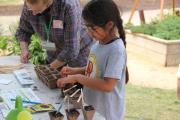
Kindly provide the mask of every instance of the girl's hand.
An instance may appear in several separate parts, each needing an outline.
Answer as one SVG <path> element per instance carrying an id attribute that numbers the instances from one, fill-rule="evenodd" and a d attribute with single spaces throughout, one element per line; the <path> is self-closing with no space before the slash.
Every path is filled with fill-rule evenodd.
<path id="1" fill-rule="evenodd" d="M 78 73 L 78 70 L 76 68 L 68 67 L 63 67 L 61 71 L 60 72 L 61 77 L 67 77 L 69 75 L 73 75 Z"/>
<path id="2" fill-rule="evenodd" d="M 61 78 L 57 81 L 57 85 L 59 88 L 63 88 L 65 85 L 66 84 L 70 83 L 71 84 L 75 84 L 76 83 L 78 78 L 79 78 L 79 75 L 70 75 L 67 77 Z"/>

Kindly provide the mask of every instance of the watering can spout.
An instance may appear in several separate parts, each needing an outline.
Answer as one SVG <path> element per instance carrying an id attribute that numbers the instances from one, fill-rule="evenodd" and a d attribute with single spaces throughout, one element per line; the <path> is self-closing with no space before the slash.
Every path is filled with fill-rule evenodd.
<path id="1" fill-rule="evenodd" d="M 16 98 L 15 107 L 20 113 L 23 109 L 23 105 L 21 96 L 17 96 Z"/>
<path id="2" fill-rule="evenodd" d="M 32 116 L 30 112 L 29 112 L 23 108 L 23 104 L 21 96 L 17 96 L 16 98 L 15 105 L 15 109 L 11 110 L 8 115 L 7 114 L 6 120 L 32 120 Z"/>

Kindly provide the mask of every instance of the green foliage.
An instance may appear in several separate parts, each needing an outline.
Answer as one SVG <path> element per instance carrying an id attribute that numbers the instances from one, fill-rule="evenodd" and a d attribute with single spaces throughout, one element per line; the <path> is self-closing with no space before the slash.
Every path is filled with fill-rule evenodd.
<path id="1" fill-rule="evenodd" d="M 126 23 L 124 27 L 125 29 L 129 29 L 134 26 L 132 23 Z"/>
<path id="2" fill-rule="evenodd" d="M 132 26 L 131 31 L 135 33 L 142 33 L 150 35 L 153 35 L 156 30 L 155 26 L 156 28 L 156 25 L 154 24 L 148 24 L 150 25 L 146 24 L 142 24 L 144 25 L 133 27 Z"/>
<path id="3" fill-rule="evenodd" d="M 180 17 L 178 16 L 168 16 L 164 19 L 166 20 L 164 20 L 158 24 L 157 25 L 157 29 L 153 36 L 161 38 L 168 40 L 180 39 Z"/>
<path id="4" fill-rule="evenodd" d="M 15 34 L 18 27 L 18 23 L 14 23 L 9 26 L 9 31 L 10 29 L 11 34 L 13 37 L 4 36 L 0 37 L 0 53 L 1 53 L 0 55 L 19 55 L 21 54 L 20 41 L 16 39 Z M 31 44 L 29 45 L 29 49 L 31 56 L 30 61 L 34 64 L 44 64 L 46 57 L 47 59 L 47 54 L 45 49 L 43 49 L 40 41 L 41 41 L 39 37 L 37 35 L 33 35 L 31 38 Z"/>
<path id="5" fill-rule="evenodd" d="M 8 45 L 8 42 L 9 38 L 4 36 L 2 37 L 0 37 L 0 50 L 6 50 Z"/>
<path id="6" fill-rule="evenodd" d="M 31 44 L 29 45 L 29 49 L 31 56 L 30 61 L 34 64 L 44 64 L 45 60 L 47 56 L 46 50 L 42 48 L 41 41 L 40 43 L 40 39 L 37 35 L 33 35 L 31 39 Z M 20 41 L 15 38 L 17 37 L 13 37 L 4 36 L 0 37 L 0 49 L 1 55 L 19 55 L 21 54 Z"/>
<path id="7" fill-rule="evenodd" d="M 16 39 L 15 34 L 17 30 L 19 24 L 17 23 L 13 23 L 9 26 L 9 30 L 11 34 L 13 37 L 11 37 L 11 41 L 9 46 L 10 46 L 8 50 L 9 52 L 10 50 L 11 54 L 16 55 L 20 55 L 21 54 L 20 41 Z"/>
<path id="8" fill-rule="evenodd" d="M 149 24 L 144 24 L 140 26 L 133 26 L 133 25 L 128 28 L 134 33 L 141 33 L 150 35 L 156 37 L 167 40 L 176 40 L 180 39 L 180 17 L 178 16 L 173 15 L 170 15 L 166 16 L 164 20 L 160 21 L 154 21 Z"/>
<path id="9" fill-rule="evenodd" d="M 20 55 L 21 53 L 20 42 L 15 38 L 17 37 L 13 37 L 11 43 L 11 47 L 9 48 L 9 52 L 10 50 L 12 54 L 16 55 Z"/>
<path id="10" fill-rule="evenodd" d="M 32 39 L 32 41 L 29 47 L 29 50 L 31 54 L 31 59 L 30 60 L 33 64 L 37 65 L 38 64 L 44 64 L 46 57 L 47 59 L 47 54 L 45 49 L 43 49 L 41 44 L 40 39 L 37 35 L 33 35 L 31 39 Z"/>
<path id="11" fill-rule="evenodd" d="M 0 39 L 0 49 L 2 53 L 0 54 L 3 55 L 12 55 L 12 54 L 16 55 L 20 55 L 21 51 L 20 48 L 19 41 L 17 41 L 15 37 L 1 36 Z"/>
<path id="12" fill-rule="evenodd" d="M 10 29 L 11 34 L 13 37 L 4 36 L 0 37 L 0 53 L 2 50 L 3 55 L 19 55 L 21 54 L 20 41 L 16 39 L 15 34 L 18 27 L 18 23 L 14 23 L 9 26 L 9 31 Z M 33 35 L 31 38 L 31 44 L 29 45 L 29 49 L 31 56 L 30 61 L 34 64 L 44 64 L 44 62 L 47 56 L 46 50 L 42 48 L 41 41 L 40 43 L 40 39 L 37 35 Z"/>

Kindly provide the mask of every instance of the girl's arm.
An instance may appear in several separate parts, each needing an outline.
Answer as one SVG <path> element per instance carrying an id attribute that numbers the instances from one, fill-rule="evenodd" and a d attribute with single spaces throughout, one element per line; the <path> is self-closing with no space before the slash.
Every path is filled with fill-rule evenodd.
<path id="1" fill-rule="evenodd" d="M 57 85 L 60 87 L 64 87 L 63 86 L 68 83 L 72 83 L 73 84 L 77 82 L 87 87 L 100 91 L 107 92 L 111 92 L 114 88 L 114 87 L 117 83 L 117 79 L 109 78 L 100 79 L 98 78 L 94 78 L 88 77 L 84 75 L 79 74 L 77 75 L 69 75 L 68 77 L 62 78 L 57 81 Z"/>
<path id="2" fill-rule="evenodd" d="M 111 92 L 114 88 L 117 83 L 117 79 L 109 78 L 99 79 L 101 78 L 95 78 L 87 77 L 83 75 L 80 75 L 79 79 L 77 79 L 77 82 L 83 85 L 93 89 L 105 92 Z"/>
<path id="3" fill-rule="evenodd" d="M 85 71 L 86 67 L 76 67 L 78 68 L 73 68 L 75 69 L 77 73 L 75 74 L 80 74 L 85 75 Z"/>
<path id="4" fill-rule="evenodd" d="M 63 77 L 67 77 L 69 75 L 82 74 L 84 75 L 85 73 L 85 68 L 87 67 L 80 67 L 76 68 L 68 67 L 63 67 L 60 73 L 61 76 Z"/>

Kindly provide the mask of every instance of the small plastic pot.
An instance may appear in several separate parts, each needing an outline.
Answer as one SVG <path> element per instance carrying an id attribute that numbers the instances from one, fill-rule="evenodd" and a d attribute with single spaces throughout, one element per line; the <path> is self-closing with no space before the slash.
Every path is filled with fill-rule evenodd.
<path id="1" fill-rule="evenodd" d="M 80 114 L 79 111 L 75 110 L 77 109 L 72 108 L 72 109 L 67 110 L 69 109 L 64 110 L 66 111 L 66 115 L 68 120 L 77 120 Z"/>
<path id="2" fill-rule="evenodd" d="M 56 114 L 56 111 L 51 111 L 53 112 L 49 112 L 49 114 L 50 120 L 64 120 L 64 115 L 61 113 L 60 112 Z"/>

